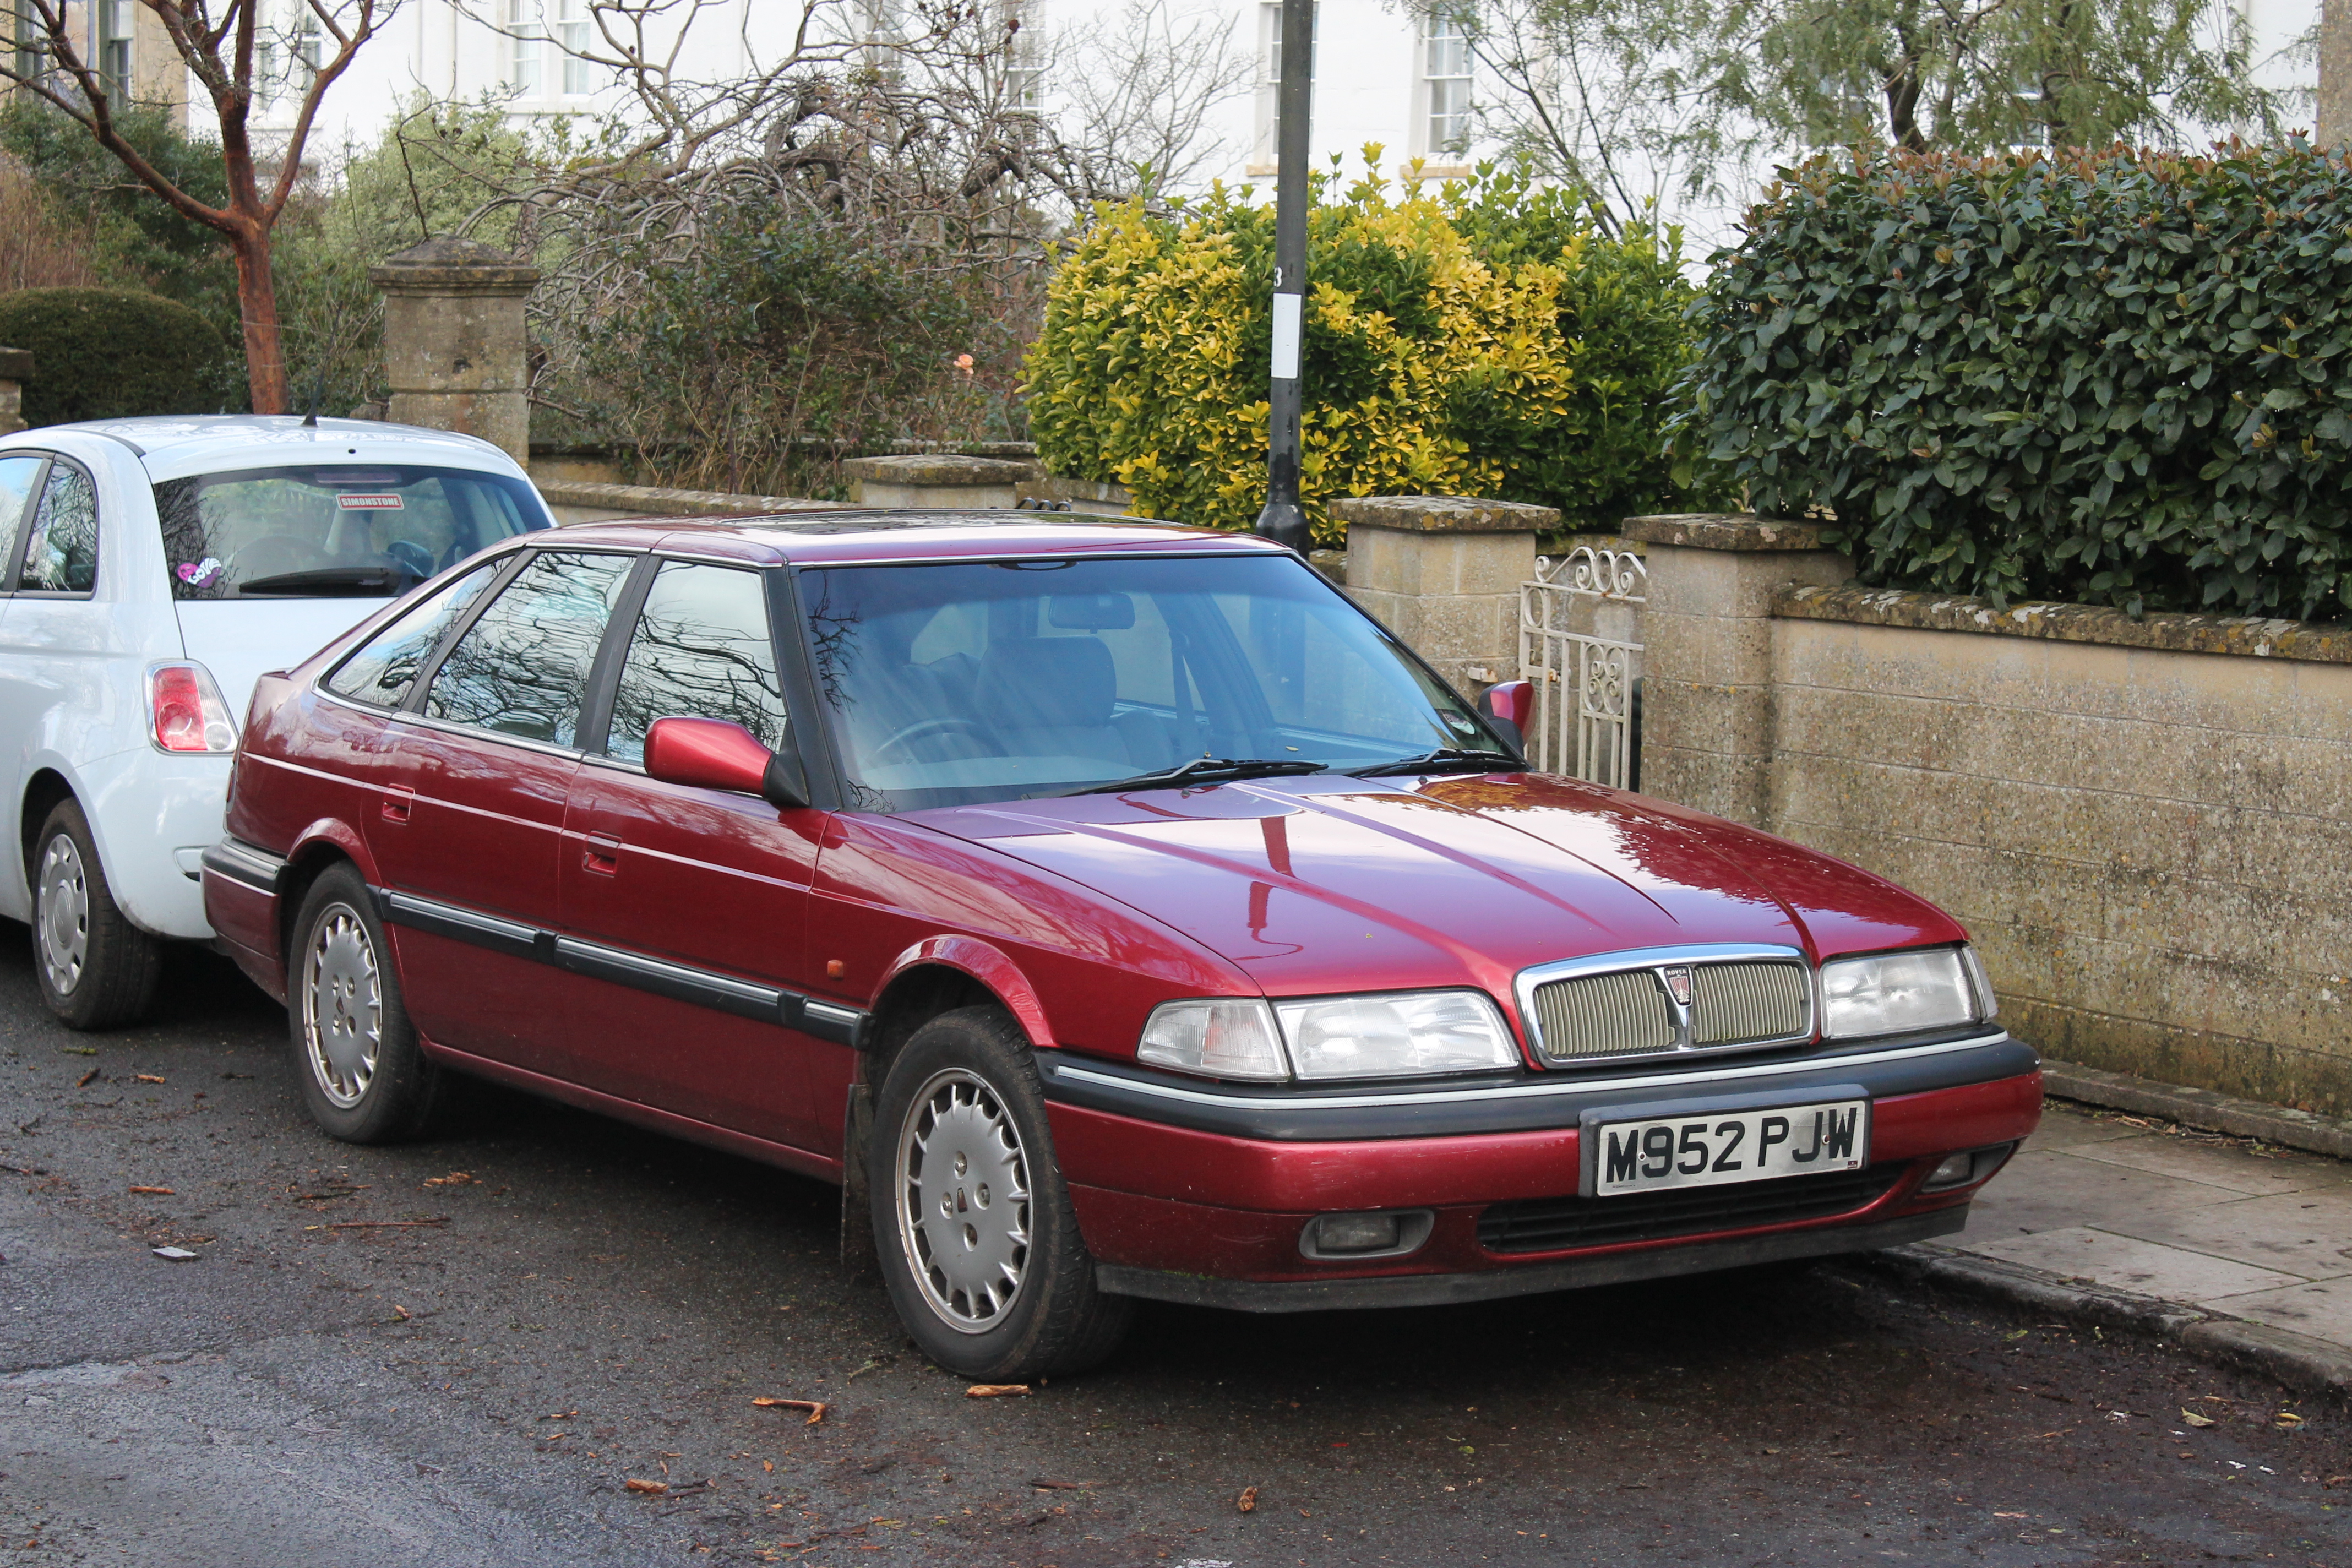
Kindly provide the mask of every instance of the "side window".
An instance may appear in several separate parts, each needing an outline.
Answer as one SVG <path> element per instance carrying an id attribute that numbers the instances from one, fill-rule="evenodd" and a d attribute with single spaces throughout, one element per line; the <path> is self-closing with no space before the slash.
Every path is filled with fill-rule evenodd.
<path id="1" fill-rule="evenodd" d="M 440 586 L 387 625 L 347 658 L 321 682 L 329 691 L 363 702 L 395 708 L 404 701 L 421 668 L 451 624 L 460 617 L 492 579 L 500 563 L 491 563 Z"/>
<path id="2" fill-rule="evenodd" d="M 641 763 L 646 733 L 655 720 L 671 716 L 714 718 L 736 721 L 772 748 L 782 738 L 786 713 L 777 672 L 763 577 L 758 572 L 686 563 L 669 563 L 660 567 L 632 634 L 617 686 L 607 748 L 614 757 Z"/>
<path id="3" fill-rule="evenodd" d="M 5 574 L 5 563 L 12 556 L 31 496 L 46 457 L 36 452 L 0 456 L 0 574 Z"/>
<path id="4" fill-rule="evenodd" d="M 16 588 L 20 591 L 89 593 L 95 585 L 99 524 L 94 488 L 88 474 L 61 459 L 53 465 L 34 518 Z"/>
<path id="5" fill-rule="evenodd" d="M 424 710 L 428 716 L 564 747 L 576 745 L 576 729 L 588 677 L 614 601 L 627 579 L 633 557 L 541 552 L 499 594 L 445 658 L 427 693 Z"/>

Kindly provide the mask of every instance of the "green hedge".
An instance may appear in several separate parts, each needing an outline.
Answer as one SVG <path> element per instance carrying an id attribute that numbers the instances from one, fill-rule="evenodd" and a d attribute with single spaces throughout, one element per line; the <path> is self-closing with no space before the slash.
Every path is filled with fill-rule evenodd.
<path id="1" fill-rule="evenodd" d="M 28 350 L 34 354 L 34 376 L 24 387 L 23 416 L 33 426 L 140 415 L 211 413 L 220 406 L 225 345 L 215 330 L 193 309 L 153 294 L 103 289 L 34 289 L 0 294 L 0 345 Z"/>
<path id="2" fill-rule="evenodd" d="M 1871 584 L 1987 595 L 2336 620 L 2352 603 L 2352 163 L 2295 143 L 2284 148 L 2225 147 L 2208 158 L 2115 152 L 1979 158 L 1885 153 L 1823 157 L 1785 174 L 1748 217 L 1746 240 L 1723 256 L 1694 317 L 1701 335 L 1681 447 L 1726 464 L 1758 511 L 1827 517 Z"/>
<path id="3" fill-rule="evenodd" d="M 1370 174 L 1341 194 L 1318 176 L 1302 343 L 1302 493 L 1319 541 L 1339 542 L 1328 498 L 1381 493 L 1444 493 L 1557 505 L 1573 520 L 1605 523 L 1679 502 L 1659 458 L 1667 392 L 1690 353 L 1677 235 L 1637 229 L 1615 238 L 1595 232 L 1574 197 L 1507 170 L 1393 200 Z M 1142 514 L 1238 529 L 1254 522 L 1265 498 L 1274 207 L 1222 188 L 1165 216 L 1137 204 L 1099 209 L 1051 283 L 1045 324 L 1027 361 L 1029 424 L 1045 466 L 1057 475 L 1126 484 Z"/>

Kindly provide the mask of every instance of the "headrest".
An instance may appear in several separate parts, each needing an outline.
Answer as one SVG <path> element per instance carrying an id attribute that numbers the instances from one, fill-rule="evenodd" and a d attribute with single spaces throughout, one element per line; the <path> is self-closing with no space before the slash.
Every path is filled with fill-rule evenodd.
<path id="1" fill-rule="evenodd" d="M 982 721 L 1003 730 L 1102 726 L 1110 721 L 1116 694 L 1116 670 L 1108 649 L 1094 637 L 1004 638 L 991 643 L 981 661 L 974 695 Z"/>

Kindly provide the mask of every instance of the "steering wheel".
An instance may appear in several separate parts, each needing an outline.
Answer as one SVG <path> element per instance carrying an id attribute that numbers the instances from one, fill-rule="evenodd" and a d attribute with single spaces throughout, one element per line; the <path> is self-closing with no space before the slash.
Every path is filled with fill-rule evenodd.
<path id="1" fill-rule="evenodd" d="M 419 581 L 431 577 L 436 571 L 433 555 L 423 546 L 410 540 L 395 540 L 385 547 L 383 553 L 392 562 L 405 569 Z"/>
<path id="2" fill-rule="evenodd" d="M 978 737 L 985 736 L 985 729 L 976 721 L 966 717 L 949 716 L 923 719 L 901 727 L 877 745 L 866 760 L 878 764 L 891 750 L 939 734 L 963 732 Z"/>

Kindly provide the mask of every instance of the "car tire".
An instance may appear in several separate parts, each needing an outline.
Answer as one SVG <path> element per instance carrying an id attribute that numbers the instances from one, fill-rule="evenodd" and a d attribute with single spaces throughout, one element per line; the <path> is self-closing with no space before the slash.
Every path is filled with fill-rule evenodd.
<path id="1" fill-rule="evenodd" d="M 917 1030 L 891 1065 L 878 1099 L 867 1152 L 876 1246 L 884 1279 L 900 1320 L 924 1353 L 957 1373 L 988 1381 L 1015 1383 L 1084 1371 L 1111 1355 L 1126 1331 L 1133 1302 L 1098 1291 L 1065 1182 L 1054 1158 L 1042 1088 L 1025 1037 L 1000 1009 L 982 1005 L 945 1013 Z"/>
<path id="2" fill-rule="evenodd" d="M 403 1005 L 400 982 L 370 890 L 358 873 L 341 864 L 319 876 L 303 900 L 288 955 L 288 1013 L 294 1063 L 306 1104 L 316 1124 L 335 1139 L 356 1143 L 382 1143 L 415 1136 L 427 1129 L 441 1099 L 444 1073 L 423 1054 Z"/>
<path id="3" fill-rule="evenodd" d="M 34 840 L 28 868 L 34 900 L 32 931 L 36 972 L 46 1005 L 65 1025 L 78 1030 L 100 1030 L 135 1022 L 146 1013 L 156 990 L 162 965 L 163 942 L 130 921 L 114 899 L 85 815 L 78 803 L 68 797 L 52 808 Z"/>

